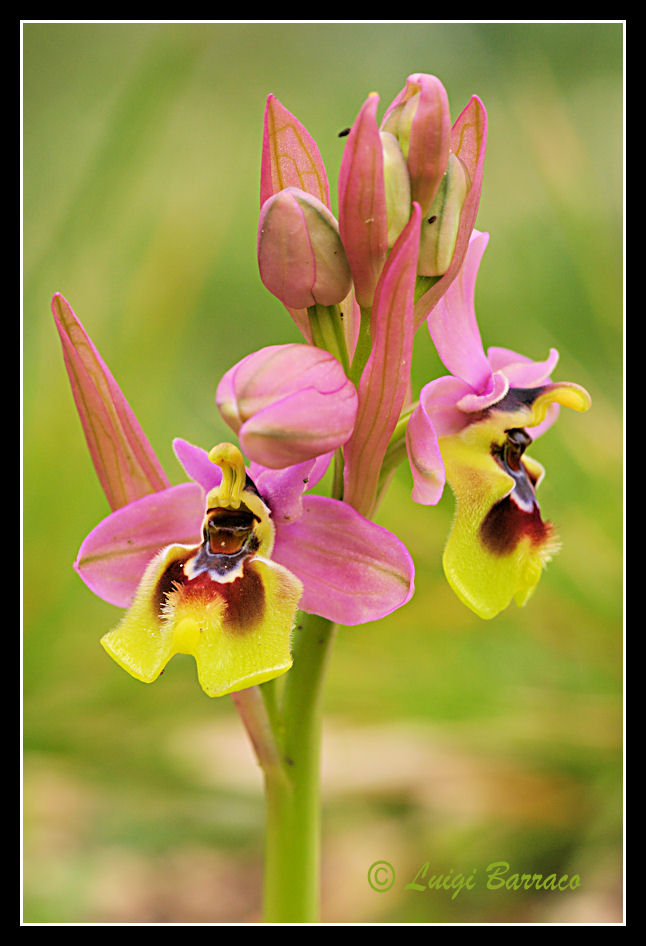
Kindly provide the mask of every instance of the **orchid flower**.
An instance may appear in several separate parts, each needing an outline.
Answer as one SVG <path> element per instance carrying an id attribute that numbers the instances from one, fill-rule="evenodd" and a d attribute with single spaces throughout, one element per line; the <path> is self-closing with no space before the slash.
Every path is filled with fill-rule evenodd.
<path id="1" fill-rule="evenodd" d="M 329 452 L 275 471 L 253 463 L 247 471 L 240 450 L 232 444 L 221 444 L 208 453 L 178 438 L 173 446 L 191 482 L 169 487 L 167 477 L 158 476 L 154 490 L 144 483 L 125 449 L 107 466 L 114 479 L 127 487 L 122 494 L 135 497 L 112 512 L 83 541 L 74 567 L 91 590 L 108 602 L 129 609 L 119 624 L 101 639 L 105 650 L 138 680 L 152 682 L 176 652 L 194 655 L 201 685 L 208 695 L 217 696 L 269 680 L 290 668 L 289 639 L 297 606 L 339 623 L 356 624 L 377 619 L 403 605 L 413 595 L 413 565 L 407 550 L 395 536 L 338 500 L 303 493 L 318 484 L 331 460 Z M 53 303 L 77 402 L 83 407 L 82 419 L 120 414 L 147 464 L 160 469 L 148 442 L 140 443 L 141 430 L 132 411 L 76 316 L 59 294 Z M 87 431 L 101 433 L 99 446 L 90 438 L 100 470 L 114 431 L 85 423 Z M 336 384 L 343 373 L 331 356 L 304 346 L 319 362 L 335 362 L 322 369 Z M 352 418 L 356 409 L 356 394 L 345 378 L 336 407 L 343 412 L 349 393 Z"/>
<path id="2" fill-rule="evenodd" d="M 553 348 L 545 361 L 537 362 L 504 348 L 483 349 L 474 309 L 475 280 L 489 235 L 474 230 L 461 272 L 428 317 L 429 331 L 442 361 L 452 374 L 430 382 L 421 391 L 419 402 L 408 422 L 406 440 L 414 485 L 412 499 L 423 504 L 437 504 L 447 480 L 456 497 L 456 515 L 443 556 L 445 576 L 460 599 L 483 618 L 492 618 L 514 599 L 521 606 L 530 598 L 544 567 L 559 546 L 551 523 L 542 520 L 535 492 L 545 473 L 541 465 L 524 453 L 527 447 L 556 420 L 560 404 L 584 412 L 590 405 L 589 395 L 581 386 L 567 382 L 554 383 L 549 379 L 559 357 Z"/>
<path id="3" fill-rule="evenodd" d="M 407 602 L 413 593 L 413 565 L 405 546 L 387 530 L 366 519 L 346 504 L 331 498 L 307 493 L 322 479 L 330 460 L 330 454 L 277 471 L 252 463 L 245 473 L 246 490 L 260 497 L 267 511 L 252 510 L 265 528 L 271 527 L 273 537 L 271 561 L 291 571 L 303 585 L 300 609 L 349 626 L 379 619 Z M 143 498 L 113 513 L 96 526 L 82 544 L 74 566 L 90 589 L 107 601 L 121 607 L 130 607 L 148 563 L 159 547 L 183 543 L 187 534 L 206 541 L 204 517 L 211 493 L 221 488 L 221 472 L 209 458 L 215 455 L 178 438 L 173 448 L 186 474 L 194 480 Z"/>

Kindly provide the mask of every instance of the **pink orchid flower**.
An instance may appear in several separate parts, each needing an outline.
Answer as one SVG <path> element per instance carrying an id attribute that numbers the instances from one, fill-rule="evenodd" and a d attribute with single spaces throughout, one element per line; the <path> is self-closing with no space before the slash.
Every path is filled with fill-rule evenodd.
<path id="1" fill-rule="evenodd" d="M 267 506 L 275 532 L 272 561 L 284 566 L 303 583 L 300 608 L 348 626 L 379 619 L 406 603 L 413 593 L 414 565 L 404 545 L 392 533 L 370 521 L 341 501 L 308 493 L 321 479 L 330 461 L 329 455 L 279 470 L 271 470 L 252 463 L 246 472 L 248 489 L 255 490 Z M 75 563 L 76 570 L 94 594 L 120 607 L 130 607 L 144 570 L 159 547 L 186 541 L 186 535 L 199 542 L 206 496 L 222 483 L 222 475 L 205 450 L 177 438 L 172 445 L 184 470 L 193 482 L 181 484 L 132 503 L 106 517 L 83 541 Z"/>
<path id="2" fill-rule="evenodd" d="M 203 690 L 213 697 L 261 683 L 286 671 L 291 665 L 289 641 L 297 607 L 347 625 L 375 620 L 403 605 L 413 594 L 414 565 L 405 547 L 395 536 L 338 500 L 306 494 L 323 476 L 331 458 L 330 453 L 277 471 L 252 464 L 247 472 L 240 450 L 232 444 L 221 444 L 209 453 L 179 439 L 174 449 L 191 481 L 171 487 L 126 400 L 68 303 L 58 293 L 52 304 L 75 397 L 98 474 L 114 509 L 83 541 L 74 567 L 91 590 L 104 600 L 128 610 L 118 625 L 101 639 L 105 649 L 127 672 L 146 683 L 155 680 L 175 653 L 193 654 Z"/>
<path id="3" fill-rule="evenodd" d="M 539 363 L 505 348 L 493 347 L 484 352 L 475 314 L 474 297 L 476 276 L 489 234 L 474 231 L 460 273 L 430 314 L 427 325 L 441 359 L 452 374 L 430 382 L 422 389 L 419 402 L 408 423 L 406 439 L 414 486 L 412 496 L 417 503 L 437 504 L 447 480 L 456 497 L 457 512 L 442 560 L 447 578 L 459 598 L 483 618 L 493 617 L 514 599 L 522 606 L 531 596 L 544 566 L 559 546 L 551 523 L 542 521 L 535 491 L 544 475 L 543 467 L 525 454 L 525 449 L 556 420 L 560 404 L 584 412 L 591 405 L 588 393 L 577 384 L 549 380 L 559 354 L 552 348 L 546 360 Z"/>

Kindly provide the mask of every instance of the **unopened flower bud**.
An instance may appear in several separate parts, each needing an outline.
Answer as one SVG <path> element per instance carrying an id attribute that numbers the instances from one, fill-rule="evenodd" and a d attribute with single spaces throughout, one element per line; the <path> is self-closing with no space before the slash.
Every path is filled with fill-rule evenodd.
<path id="1" fill-rule="evenodd" d="M 258 232 L 258 260 L 261 279 L 266 288 L 287 306 L 299 309 L 319 304 L 327 306 L 339 303 L 347 296 L 351 286 L 350 268 L 339 236 L 338 225 L 334 217 L 324 204 L 312 195 L 293 187 L 287 187 L 266 200 L 261 210 Z"/>
<path id="2" fill-rule="evenodd" d="M 411 199 L 419 203 L 424 215 L 437 191 L 448 160 L 450 137 L 450 121 L 448 100 L 445 89 L 439 79 L 432 75 L 417 73 L 408 77 L 406 85 L 387 109 L 380 130 L 392 133 L 397 139 L 407 163 L 411 184 Z"/>
<path id="3" fill-rule="evenodd" d="M 388 247 L 392 248 L 409 219 L 411 207 L 411 194 L 410 179 L 405 158 L 397 139 L 390 132 L 381 132 L 380 137 L 382 142 L 386 205 L 388 229 Z"/>
<path id="4" fill-rule="evenodd" d="M 446 171 L 434 200 L 422 223 L 418 269 L 419 276 L 442 276 L 449 268 L 456 244 L 462 207 L 471 185 L 469 175 L 462 161 L 451 151 Z"/>
<path id="5" fill-rule="evenodd" d="M 266 467 L 277 469 L 297 464 L 332 451 L 346 442 L 352 434 L 356 415 L 358 398 L 355 387 L 347 378 L 339 361 L 328 352 L 311 345 L 294 343 L 266 347 L 246 357 L 224 375 L 217 389 L 216 403 L 225 421 L 238 435 L 242 449 L 249 458 Z"/>

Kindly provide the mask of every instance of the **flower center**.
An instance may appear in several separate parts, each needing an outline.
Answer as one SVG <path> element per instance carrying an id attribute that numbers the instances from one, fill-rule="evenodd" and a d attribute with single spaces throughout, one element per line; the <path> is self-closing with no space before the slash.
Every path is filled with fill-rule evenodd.
<path id="1" fill-rule="evenodd" d="M 531 512 L 535 504 L 535 495 L 534 486 L 525 466 L 522 462 L 522 456 L 532 439 L 524 428 L 511 428 L 506 431 L 506 439 L 502 446 L 495 444 L 492 448 L 492 453 L 497 462 L 514 481 L 514 485 L 511 495 L 518 505 L 527 512 Z"/>
<path id="2" fill-rule="evenodd" d="M 207 512 L 206 529 L 205 539 L 208 539 L 210 552 L 219 555 L 233 555 L 239 553 L 244 547 L 253 533 L 254 523 L 260 521 L 243 503 L 239 509 L 221 508 L 212 509 Z"/>

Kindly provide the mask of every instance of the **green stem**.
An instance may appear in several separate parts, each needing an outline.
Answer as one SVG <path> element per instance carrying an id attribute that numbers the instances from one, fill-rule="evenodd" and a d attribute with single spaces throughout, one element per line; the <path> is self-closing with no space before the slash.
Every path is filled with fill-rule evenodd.
<path id="1" fill-rule="evenodd" d="M 365 366 L 370 355 L 372 343 L 371 332 L 371 307 L 361 307 L 361 317 L 358 337 L 349 377 L 357 386 L 359 382 Z"/>
<path id="2" fill-rule="evenodd" d="M 334 624 L 325 618 L 301 613 L 294 635 L 293 648 L 294 665 L 286 677 L 280 717 L 281 724 L 278 742 L 282 764 L 279 773 L 273 766 L 265 769 L 266 817 L 264 896 L 264 922 L 314 923 L 318 921 L 320 869 L 320 750 L 322 723 L 323 684 L 327 662 L 334 634 Z"/>
<path id="3" fill-rule="evenodd" d="M 348 354 L 343 327 L 341 310 L 338 305 L 326 306 L 317 304 L 308 308 L 308 316 L 313 344 L 320 348 L 325 349 L 336 357 L 342 365 L 347 377 L 350 371 Z"/>

